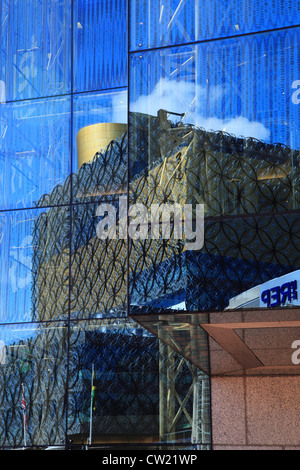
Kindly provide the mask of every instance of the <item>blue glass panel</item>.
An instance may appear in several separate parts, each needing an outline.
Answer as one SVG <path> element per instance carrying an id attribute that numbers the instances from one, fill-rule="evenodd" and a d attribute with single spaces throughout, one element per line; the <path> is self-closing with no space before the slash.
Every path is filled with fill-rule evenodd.
<path id="1" fill-rule="evenodd" d="M 221 130 L 240 136 L 257 138 L 270 143 L 279 143 L 295 148 L 300 148 L 299 121 L 300 117 L 299 108 L 299 59 L 298 46 L 300 38 L 300 28 L 255 35 L 247 37 L 210 42 L 197 45 L 133 54 L 131 58 L 130 76 L 133 86 L 130 87 L 130 111 L 144 113 L 156 116 L 159 109 L 164 109 L 171 112 L 184 114 L 183 122 L 192 123 L 208 130 Z"/>
<path id="2" fill-rule="evenodd" d="M 257 0 L 158 0 L 143 2 L 136 0 L 130 0 L 130 27 L 131 31 L 130 44 L 130 50 L 148 49 L 148 48 L 180 44 L 208 39 L 212 39 L 268 30 L 276 28 L 281 28 L 300 24 L 300 13 L 299 4 L 292 0 L 267 0 L 263 2 Z"/>
<path id="3" fill-rule="evenodd" d="M 105 0 L 101 1 L 93 0 L 88 1 L 84 0 L 77 0 L 77 8 L 75 8 L 74 31 L 74 85 L 75 91 L 91 91 L 126 86 L 127 82 L 127 4 L 126 0 Z"/>
<path id="4" fill-rule="evenodd" d="M 63 208 L 53 208 L 47 211 L 39 209 L 4 212 L 0 212 L 0 235 L 1 239 L 0 250 L 1 268 L 0 279 L 1 298 L 0 323 L 35 321 L 66 318 L 68 311 L 68 271 L 64 268 L 68 266 L 69 232 L 69 209 Z M 52 298 L 60 299 L 55 304 L 56 310 L 45 309 L 47 304 L 52 304 Z M 61 226 L 59 234 L 56 227 Z M 52 285 L 48 282 L 51 276 Z M 55 250 L 51 249 L 55 245 Z"/>
<path id="5" fill-rule="evenodd" d="M 70 173 L 71 169 L 70 142 L 70 100 L 64 98 L 38 100 L 10 103 L 0 105 L 1 126 L 0 145 L 0 209 L 7 209 L 31 207 L 37 205 L 45 205 L 50 203 L 43 195 L 50 192 L 56 186 L 64 181 Z M 66 191 L 65 202 L 70 201 L 70 187 Z M 52 204 L 59 204 L 60 200 L 51 200 Z"/>
<path id="6" fill-rule="evenodd" d="M 3 91 L 6 101 L 61 94 L 70 89 L 71 30 L 70 26 L 71 0 L 35 0 L 31 1 L 23 0 L 3 0 L 1 4 L 1 78 Z"/>

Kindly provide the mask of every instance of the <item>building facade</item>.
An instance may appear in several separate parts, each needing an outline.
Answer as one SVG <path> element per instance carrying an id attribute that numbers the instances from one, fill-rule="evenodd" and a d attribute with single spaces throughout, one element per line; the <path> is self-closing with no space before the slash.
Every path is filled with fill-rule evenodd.
<path id="1" fill-rule="evenodd" d="M 72 447 L 115 448 L 119 446 L 205 450 L 229 448 L 300 448 L 296 422 L 300 407 L 291 396 L 300 379 L 297 359 L 298 321 L 299 224 L 300 92 L 300 4 L 290 0 L 154 0 L 1 0 L 0 155 L 0 246 L 1 260 L 0 295 L 0 449 Z"/>

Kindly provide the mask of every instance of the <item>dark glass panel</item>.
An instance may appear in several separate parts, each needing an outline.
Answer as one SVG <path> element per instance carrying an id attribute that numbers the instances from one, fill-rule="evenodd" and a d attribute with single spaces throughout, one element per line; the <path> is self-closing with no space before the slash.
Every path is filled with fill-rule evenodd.
<path id="1" fill-rule="evenodd" d="M 0 440 L 1 447 L 14 447 L 64 445 L 65 439 L 65 398 L 67 387 L 67 329 L 63 323 L 53 323 L 33 323 L 5 325 L 0 326 L 1 347 L 0 372 L 1 379 L 0 402 L 1 409 Z"/>

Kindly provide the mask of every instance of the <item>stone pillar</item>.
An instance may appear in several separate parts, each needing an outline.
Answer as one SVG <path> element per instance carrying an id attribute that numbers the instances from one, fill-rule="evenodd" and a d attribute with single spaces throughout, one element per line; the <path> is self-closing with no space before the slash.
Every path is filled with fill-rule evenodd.
<path id="1" fill-rule="evenodd" d="M 300 450 L 300 442 L 299 423 L 300 419 L 300 402 L 299 398 L 300 382 L 299 375 L 267 376 L 212 377 L 211 382 L 212 439 L 213 450 Z"/>

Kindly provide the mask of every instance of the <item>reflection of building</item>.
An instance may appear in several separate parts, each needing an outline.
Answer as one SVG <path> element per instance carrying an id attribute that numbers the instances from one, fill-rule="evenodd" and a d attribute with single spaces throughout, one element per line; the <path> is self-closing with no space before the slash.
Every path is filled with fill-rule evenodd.
<path id="1" fill-rule="evenodd" d="M 132 324 L 125 319 L 127 308 L 126 302 L 127 240 L 99 240 L 96 235 L 96 222 L 95 218 L 97 207 L 102 201 L 117 204 L 116 195 L 124 193 L 126 168 L 126 134 L 97 154 L 91 163 L 84 163 L 74 177 L 76 183 L 74 195 L 88 199 L 89 204 L 74 206 L 71 224 L 68 210 L 51 209 L 38 218 L 34 227 L 33 286 L 32 292 L 34 320 L 53 321 L 58 311 L 67 313 L 67 289 L 69 282 L 69 260 L 68 235 L 72 226 L 71 256 L 72 295 L 70 301 L 70 315 L 79 318 L 102 318 L 100 331 L 86 328 L 82 332 L 79 346 L 74 345 L 77 361 L 81 368 L 81 377 L 72 383 L 74 407 L 72 411 L 73 424 L 68 434 L 77 442 L 86 438 L 89 426 L 89 402 L 87 393 L 89 389 L 89 368 L 95 356 L 96 378 L 99 382 L 97 403 L 94 414 L 94 432 L 100 441 L 117 438 L 133 439 L 137 431 L 146 438 L 163 441 L 176 439 L 183 440 L 192 433 L 197 444 L 208 444 L 209 432 L 207 397 L 207 380 L 193 365 L 182 359 L 167 346 L 160 347 L 154 338 L 144 333 L 136 337 Z M 170 266 L 178 252 L 177 244 L 169 243 L 163 258 Z M 63 202 L 65 187 L 54 188 L 53 194 L 43 197 L 51 202 L 53 197 Z M 166 170 L 166 177 L 173 172 L 178 162 L 171 155 Z M 161 244 L 158 240 L 154 245 L 146 243 L 147 252 L 157 252 Z M 137 175 L 133 188 L 138 190 L 143 177 L 142 173 Z M 163 262 L 158 267 L 161 271 L 161 279 L 166 271 Z M 132 261 L 138 265 L 138 259 L 133 254 Z M 146 197 L 151 193 L 156 196 L 152 187 Z M 113 396 L 117 397 L 118 407 L 113 400 Z M 173 279 L 171 291 L 176 286 Z M 147 271 L 153 270 L 150 264 Z M 154 381 L 153 373 L 158 375 Z M 205 411 L 202 405 L 205 400 Z M 153 173 L 157 177 L 155 167 Z"/>
<path id="2" fill-rule="evenodd" d="M 166 305 L 173 306 L 185 300 L 188 310 L 225 309 L 230 298 L 266 280 L 292 271 L 298 262 L 298 252 L 293 244 L 270 244 L 275 230 L 280 241 L 297 231 L 298 219 L 290 211 L 299 207 L 299 196 L 297 188 L 298 170 L 297 152 L 251 140 L 240 140 L 223 133 L 209 133 L 191 126 L 176 127 L 162 117 L 161 111 L 159 117 L 148 119 L 154 134 L 149 134 L 143 118 L 135 117 L 137 143 L 143 145 L 145 155 L 151 155 L 152 163 L 149 170 L 143 169 L 143 151 L 139 159 L 139 167 L 130 185 L 130 200 L 149 206 L 160 201 L 170 204 L 177 203 L 205 204 L 205 242 L 203 250 L 186 252 L 184 240 L 146 240 L 130 241 L 132 250 L 130 258 L 130 300 L 133 305 L 143 305 L 144 310 Z M 34 299 L 40 302 L 51 290 L 44 286 L 56 286 L 51 292 L 55 296 L 50 303 L 46 297 L 42 308 L 35 310 L 35 319 L 52 319 L 53 305 L 66 297 L 63 293 L 68 281 L 68 258 L 62 255 L 67 251 L 68 233 L 72 231 L 73 244 L 72 283 L 75 294 L 71 310 L 92 316 L 126 311 L 125 290 L 127 266 L 126 255 L 126 241 L 121 239 L 98 240 L 95 229 L 97 224 L 96 214 L 97 206 L 104 202 L 119 205 L 118 195 L 124 194 L 126 183 L 126 133 L 120 141 L 113 142 L 90 163 L 83 165 L 74 177 L 74 195 L 77 200 L 84 198 L 90 205 L 74 207 L 71 226 L 68 210 L 51 210 L 39 217 L 35 231 L 36 256 L 34 257 L 35 289 Z M 62 187 L 56 188 L 47 198 L 50 205 L 56 199 L 64 203 L 64 192 L 69 184 L 69 180 Z M 115 267 L 108 276 L 108 266 Z M 43 259 L 43 253 L 47 253 L 47 259 Z M 157 262 L 152 261 L 157 255 Z"/>
<path id="3" fill-rule="evenodd" d="M 126 132 L 127 128 L 127 124 L 103 123 L 99 123 L 101 124 L 96 124 L 85 127 L 79 130 L 76 141 L 77 141 L 78 168 L 80 168 L 83 163 L 87 163 L 92 160 L 94 156 L 97 152 L 104 151 L 111 141 L 115 140 L 119 138 Z"/>
<path id="4" fill-rule="evenodd" d="M 298 267 L 297 231 L 298 221 L 295 211 L 299 204 L 297 185 L 298 165 L 297 154 L 289 149 L 264 144 L 250 139 L 242 141 L 224 133 L 209 133 L 193 126 L 175 125 L 167 118 L 167 113 L 161 110 L 157 116 L 131 115 L 135 130 L 136 147 L 140 152 L 132 162 L 129 200 L 149 206 L 153 203 L 205 204 L 205 230 L 204 247 L 198 251 L 186 251 L 185 240 L 129 240 L 129 287 L 127 283 L 127 243 L 125 239 L 99 240 L 96 233 L 98 205 L 104 202 L 112 204 L 118 209 L 119 196 L 125 194 L 127 182 L 127 133 L 112 142 L 88 163 L 84 163 L 72 178 L 74 200 L 85 204 L 74 204 L 71 213 L 68 201 L 70 178 L 41 199 L 40 204 L 52 206 L 37 218 L 33 232 L 32 289 L 33 321 L 66 321 L 69 315 L 76 320 L 98 319 L 92 330 L 74 328 L 71 335 L 72 355 L 68 364 L 72 380 L 69 385 L 73 402 L 69 407 L 69 434 L 78 442 L 88 433 L 89 367 L 93 360 L 93 344 L 96 344 L 98 367 L 96 372 L 112 395 L 119 393 L 123 373 L 127 376 L 122 409 L 114 416 L 112 401 L 105 400 L 106 407 L 95 411 L 95 432 L 103 442 L 103 427 L 99 424 L 105 415 L 106 429 L 115 436 L 118 425 L 125 435 L 137 427 L 143 409 L 149 409 L 148 439 L 172 440 L 187 431 L 195 436 L 198 443 L 208 443 L 206 378 L 199 371 L 227 374 L 233 372 L 239 374 L 241 368 L 227 358 L 216 370 L 210 360 L 219 356 L 221 350 L 212 348 L 212 340 L 218 340 L 219 327 L 207 327 L 208 311 L 222 312 L 233 297 L 255 288 L 260 280 L 262 284 L 278 276 L 287 275 Z M 37 329 L 37 335 L 30 340 L 30 352 L 45 350 L 45 361 L 39 366 L 17 355 L 19 379 L 14 385 L 18 394 L 20 380 L 31 381 L 29 410 L 32 422 L 40 413 L 44 424 L 51 422 L 55 430 L 51 436 L 42 426 L 31 431 L 32 437 L 42 443 L 55 442 L 63 429 L 58 423 L 64 413 L 66 330 L 62 324 L 62 329 L 56 326 L 54 335 L 46 329 Z M 50 364 L 56 372 L 51 398 L 46 390 L 37 392 L 34 376 L 47 382 L 46 373 Z M 160 348 L 153 338 L 145 334 L 138 337 L 133 332 L 136 327 L 126 317 L 128 311 L 134 320 L 160 339 Z M 154 348 L 153 373 L 157 374 L 154 382 L 145 369 L 146 357 Z M 252 352 L 246 352 L 247 363 L 266 369 L 266 364 L 255 362 Z M 149 380 L 156 387 L 142 400 L 143 391 Z M 127 361 L 132 350 L 136 351 L 136 371 L 132 370 L 133 361 Z M 6 370 L 12 367 L 12 355 L 6 355 Z M 115 354 L 115 363 L 111 364 L 108 359 L 98 362 L 101 355 L 108 358 Z M 220 344 L 230 356 L 230 344 L 219 340 Z M 275 231 L 279 242 L 274 246 L 269 244 Z M 175 311 L 181 302 L 190 313 Z M 132 409 L 127 408 L 127 396 L 132 396 Z M 279 364 L 271 360 L 270 364 L 276 372 Z M 220 318 L 210 315 L 210 320 L 218 322 Z M 126 305 L 128 287 L 130 306 Z M 116 370 L 122 371 L 116 382 Z M 293 243 L 285 244 L 287 236 Z M 155 416 L 159 408 L 160 421 Z M 105 389 L 100 392 L 104 400 Z M 240 352 L 245 347 L 239 343 Z"/>
<path id="5" fill-rule="evenodd" d="M 24 383 L 29 426 L 27 445 L 69 444 L 69 437 L 78 443 L 88 438 L 91 366 L 95 366 L 96 398 L 93 425 L 96 444 L 110 439 L 142 443 L 141 430 L 144 440 L 190 446 L 192 440 L 198 448 L 275 446 L 299 448 L 300 401 L 294 396 L 300 381 L 298 369 L 291 356 L 291 345 L 300 338 L 297 280 L 288 277 L 299 270 L 299 118 L 299 72 L 300 12 L 298 2 L 287 0 L 201 0 L 88 0 L 6 0 L 1 2 L 0 161 L 0 321 L 0 383 L 0 446 L 16 447 L 22 443 L 21 387 Z M 194 250 L 182 238 L 165 238 L 149 239 L 99 239 L 100 204 L 111 205 L 119 218 L 125 203 L 147 206 L 197 204 L 205 206 L 204 246 Z M 99 143 L 98 127 L 113 127 L 121 121 L 129 125 Z M 173 236 L 178 228 L 174 213 L 168 222 Z"/>
<path id="6" fill-rule="evenodd" d="M 255 308 L 263 307 L 267 308 L 274 307 L 287 307 L 298 306 L 300 302 L 299 289 L 299 282 L 300 272 L 298 269 L 297 271 L 291 272 L 278 278 L 272 279 L 260 285 L 254 287 L 245 292 L 242 293 L 231 299 L 230 299 L 228 307 L 229 309 L 242 308 Z"/>
<path id="7" fill-rule="evenodd" d="M 135 320 L 155 335 L 165 344 L 207 373 L 211 370 L 208 361 L 214 356 L 204 330 L 216 341 L 219 335 L 207 325 L 209 309 L 221 312 L 228 304 L 230 298 L 257 285 L 259 279 L 263 281 L 291 272 L 298 263 L 298 251 L 294 246 L 278 243 L 275 248 L 268 245 L 275 231 L 278 240 L 285 240 L 287 232 L 292 240 L 299 224 L 291 211 L 299 206 L 297 186 L 298 165 L 297 154 L 289 149 L 264 144 L 255 140 L 240 140 L 224 133 L 209 133 L 193 126 L 173 125 L 162 110 L 157 117 L 133 115 L 137 148 L 143 148 L 140 157 L 133 162 L 129 196 L 132 201 L 142 203 L 149 208 L 153 202 L 205 204 L 205 237 L 203 250 L 187 252 L 184 240 L 130 240 L 129 277 L 129 312 Z M 72 294 L 70 314 L 77 318 L 126 317 L 127 245 L 125 239 L 99 240 L 96 235 L 96 208 L 103 201 L 119 206 L 116 195 L 123 194 L 126 182 L 126 134 L 115 142 L 111 142 L 105 151 L 96 155 L 92 162 L 84 164 L 75 176 L 75 198 L 87 198 L 89 203 L 73 208 L 72 221 L 66 212 L 50 211 L 38 218 L 34 233 L 34 287 L 33 292 L 35 320 L 50 320 L 66 299 L 65 289 L 68 283 L 69 265 L 62 249 L 65 235 L 72 229 L 71 255 Z M 50 202 L 54 197 L 63 202 L 64 190 L 63 185 L 47 197 Z M 183 300 L 190 314 L 176 312 L 176 306 Z M 225 361 L 222 371 L 225 375 L 233 369 L 231 363 Z M 250 352 L 247 364 L 260 366 L 264 363 L 254 361 Z M 196 368 L 192 373 L 192 384 L 197 376 Z M 230 344 L 220 344 L 231 352 Z M 107 177 L 103 181 L 103 166 Z M 170 351 L 164 356 L 170 360 Z M 175 407 L 170 416 L 176 416 Z M 275 371 L 278 365 L 272 362 Z M 239 374 L 239 366 L 234 371 Z M 216 373 L 212 363 L 212 372 Z"/>

